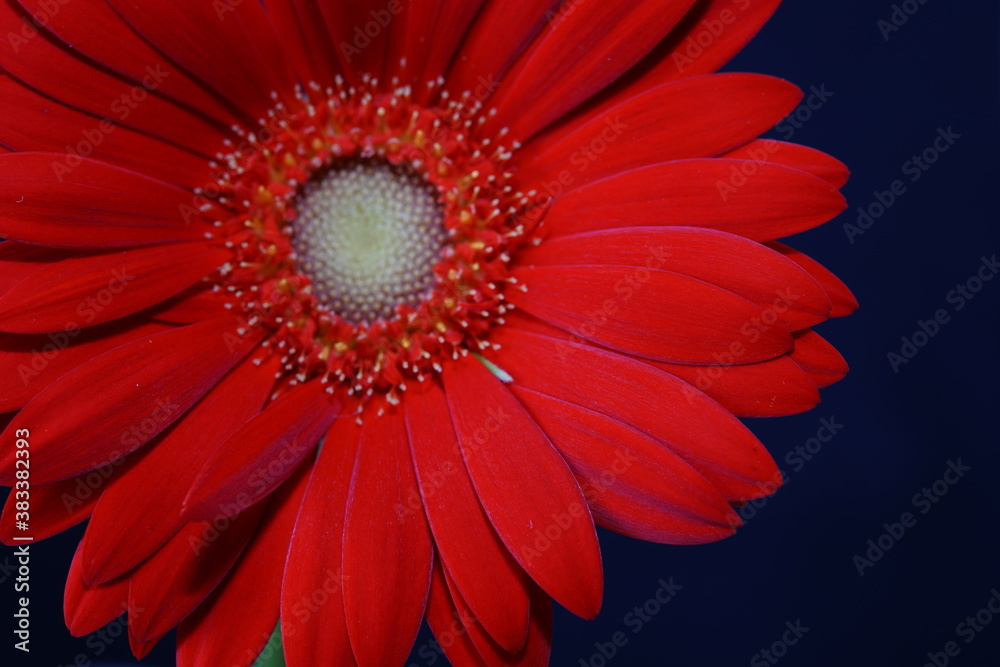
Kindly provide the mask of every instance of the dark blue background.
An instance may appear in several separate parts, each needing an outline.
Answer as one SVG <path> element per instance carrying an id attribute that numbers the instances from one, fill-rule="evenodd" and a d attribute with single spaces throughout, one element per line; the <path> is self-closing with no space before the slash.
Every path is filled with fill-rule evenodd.
<path id="1" fill-rule="evenodd" d="M 790 479 L 785 487 L 760 507 L 734 539 L 703 547 L 665 547 L 601 533 L 608 589 L 603 612 L 596 622 L 583 622 L 557 609 L 552 664 L 557 667 L 603 666 L 597 645 L 610 642 L 617 631 L 628 639 L 608 665 L 666 666 L 770 665 L 761 652 L 781 640 L 788 622 L 809 628 L 776 664 L 886 666 L 927 664 L 948 642 L 957 642 L 959 654 L 948 663 L 960 667 L 1000 664 L 1000 616 L 967 641 L 957 626 L 976 614 L 1000 587 L 994 505 L 998 440 L 993 419 L 997 411 L 997 306 L 1000 280 L 990 282 L 960 310 L 946 296 L 998 251 L 998 20 L 996 2 L 927 0 L 900 29 L 884 39 L 878 20 L 890 18 L 893 2 L 787 0 L 757 38 L 727 69 L 775 74 L 806 88 L 823 86 L 834 95 L 794 132 L 793 141 L 822 149 L 845 161 L 854 173 L 844 191 L 852 207 L 832 223 L 802 235 L 791 242 L 832 268 L 856 291 L 862 310 L 848 319 L 832 321 L 819 328 L 853 366 L 846 380 L 824 392 L 823 403 L 812 413 L 751 423 Z M 132 662 L 124 636 L 97 660 L 84 641 L 70 638 L 60 616 L 63 580 L 80 530 L 32 547 L 33 656 L 15 664 L 67 665 L 81 652 L 95 660 Z M 914 525 L 861 577 L 853 561 L 885 527 L 911 511 Z M 907 189 L 864 234 L 850 240 L 843 227 L 895 180 L 903 180 Z M 894 372 L 888 360 L 938 309 L 946 309 L 951 318 L 913 359 Z M 950 128 L 961 136 L 916 183 L 903 170 L 904 163 L 931 146 L 940 128 Z M 662 578 L 684 587 L 640 631 L 625 618 L 634 607 L 643 605 L 657 593 Z M 951 460 L 972 468 L 923 514 L 912 498 L 941 478 Z M 844 426 L 812 459 L 800 467 L 785 459 L 815 435 L 825 417 Z M 163 641 L 144 665 L 173 666 L 172 641 Z M 4 629 L 3 654 L 12 655 L 11 640 Z"/>

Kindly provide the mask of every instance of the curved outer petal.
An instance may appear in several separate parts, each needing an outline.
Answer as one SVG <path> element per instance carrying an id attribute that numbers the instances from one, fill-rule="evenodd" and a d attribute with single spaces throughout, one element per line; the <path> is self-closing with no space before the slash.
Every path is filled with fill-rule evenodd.
<path id="1" fill-rule="evenodd" d="M 5 388 L 0 400 L 0 413 L 21 408 L 48 386 L 73 369 L 90 360 L 133 341 L 172 329 L 169 324 L 154 322 L 139 317 L 85 329 L 73 329 L 40 335 L 0 334 L 0 386 Z"/>
<path id="2" fill-rule="evenodd" d="M 62 331 L 102 324 L 138 313 L 169 298 L 211 274 L 231 256 L 230 250 L 211 248 L 201 243 L 193 244 L 175 244 L 132 249 L 116 253 L 66 259 L 39 270 L 0 297 L 0 330 L 14 333 L 35 334 Z"/>
<path id="3" fill-rule="evenodd" d="M 247 354 L 257 341 L 233 319 L 221 319 L 160 333 L 117 348 L 74 369 L 49 386 L 24 407 L 5 432 L 0 460 L 0 484 L 13 485 L 14 478 L 12 438 L 6 436 L 21 428 L 31 428 L 33 437 L 32 482 L 39 484 L 60 480 L 111 463 L 140 447 L 165 429 L 189 409 Z M 85 430 L 78 427 L 81 423 L 89 425 Z"/>
<path id="4" fill-rule="evenodd" d="M 696 544 L 714 541 L 731 535 L 742 522 L 715 487 L 677 455 L 637 430 L 617 420 L 571 403 L 512 385 L 512 390 L 553 442 L 578 477 L 598 524 L 639 539 L 676 544 Z"/>
<path id="5" fill-rule="evenodd" d="M 518 154 L 519 171 L 516 178 L 519 183 L 541 183 L 543 190 L 552 194 L 551 189 L 560 183 L 564 191 L 624 171 L 659 162 L 717 155 L 743 144 L 770 128 L 794 108 L 801 98 L 800 90 L 786 81 L 761 75 L 736 73 L 700 76 L 671 83 L 647 91 L 599 114 L 591 113 L 529 143 Z M 731 111 L 740 108 L 738 115 Z"/>
<path id="6" fill-rule="evenodd" d="M 516 11 L 511 11 L 509 0 L 486 0 L 485 6 L 471 26 L 447 76 L 447 87 L 454 97 L 467 91 L 472 92 L 479 101 L 484 102 L 494 93 L 513 64 L 546 26 L 562 0 L 521 0 Z"/>
<path id="7" fill-rule="evenodd" d="M 853 313 L 859 306 L 858 300 L 845 283 L 829 270 L 815 260 L 801 252 L 777 242 L 769 242 L 767 246 L 781 253 L 810 273 L 827 293 L 833 305 L 831 317 L 841 317 Z"/>
<path id="8" fill-rule="evenodd" d="M 343 550 L 344 601 L 348 633 L 359 667 L 404 663 L 416 638 L 426 606 L 433 555 L 429 530 L 423 512 L 405 512 L 406 495 L 417 484 L 410 452 L 405 420 L 401 410 L 389 405 L 382 397 L 375 397 L 365 408 L 358 452 L 346 507 Z"/>
<path id="9" fill-rule="evenodd" d="M 304 460 L 315 452 L 316 446 L 340 412 L 342 406 L 326 391 L 327 386 L 317 379 L 290 389 L 252 419 L 244 424 L 216 449 L 202 466 L 184 502 L 184 515 L 190 520 L 207 520 L 230 516 L 243 511 L 259 501 L 292 475 Z"/>
<path id="10" fill-rule="evenodd" d="M 32 245 L 10 240 L 0 242 L 0 294 L 5 293 L 18 284 L 50 264 L 67 258 L 83 256 L 86 252 Z"/>
<path id="11" fill-rule="evenodd" d="M 569 467 L 517 400 L 482 363 L 471 357 L 446 365 L 443 380 L 456 432 L 467 467 L 481 502 L 498 534 L 519 563 L 543 589 L 570 611 L 585 618 L 593 618 L 600 608 L 603 586 L 600 551 L 592 519 L 586 501 Z"/>
<path id="12" fill-rule="evenodd" d="M 345 416 L 336 421 L 326 437 L 309 480 L 308 486 L 296 521 L 284 571 L 281 590 L 281 628 L 284 641 L 284 654 L 288 667 L 312 667 L 317 664 L 335 667 L 357 667 L 348 634 L 343 593 L 344 574 L 343 559 L 344 517 L 362 429 L 345 411 Z"/>
<path id="13" fill-rule="evenodd" d="M 101 495 L 83 539 L 83 568 L 88 581 L 106 581 L 131 570 L 169 540 L 186 522 L 181 513 L 182 503 L 201 467 L 224 441 L 259 412 L 270 394 L 277 368 L 277 358 L 262 367 L 254 359 L 245 359 L 168 432 L 129 471 L 115 479 Z"/>
<path id="14" fill-rule="evenodd" d="M 509 326 L 498 331 L 490 341 L 500 346 L 500 351 L 487 351 L 485 355 L 511 375 L 517 385 L 601 413 L 630 425 L 673 450 L 717 487 L 727 500 L 739 502 L 769 494 L 779 470 L 766 450 L 747 428 L 720 406 L 686 383 L 639 361 L 586 345 L 526 332 Z"/>
<path id="15" fill-rule="evenodd" d="M 209 227 L 199 217 L 191 221 L 190 206 L 194 198 L 189 192 L 143 175 L 91 159 L 82 159 L 79 167 L 67 172 L 53 172 L 53 165 L 63 157 L 53 153 L 14 153 L 0 156 L 0 231 L 5 238 L 31 243 L 64 247 L 107 248 L 204 239 Z"/>
<path id="16" fill-rule="evenodd" d="M 449 579 L 440 564 L 436 564 L 433 573 L 427 613 L 427 621 L 438 643 L 451 663 L 455 665 L 485 665 L 489 667 L 502 667 L 512 665 L 523 667 L 546 667 L 549 663 L 551 648 L 552 620 L 552 604 L 548 596 L 533 584 L 529 586 L 531 613 L 527 639 L 524 648 L 516 653 L 508 653 L 494 643 L 484 632 Z"/>
<path id="17" fill-rule="evenodd" d="M 571 234 L 548 239 L 542 244 L 518 253 L 517 262 L 524 265 L 619 265 L 671 271 L 720 287 L 739 296 L 766 311 L 771 311 L 787 329 L 794 331 L 812 326 L 828 318 L 832 305 L 826 293 L 807 271 L 781 254 L 752 241 L 715 230 L 692 227 L 626 227 Z"/>
<path id="18" fill-rule="evenodd" d="M 688 382 L 692 387 L 705 394 L 738 417 L 768 417 L 789 415 L 804 412 L 816 406 L 821 399 L 815 384 L 789 356 L 783 356 L 767 361 L 747 364 L 735 355 L 731 354 L 716 365 L 702 366 L 674 364 L 644 360 L 650 364 Z"/>
<path id="19" fill-rule="evenodd" d="M 155 71 L 144 81 L 137 82 L 111 74 L 79 58 L 61 43 L 51 40 L 47 33 L 39 33 L 16 10 L 12 0 L 0 1 L 0 25 L 5 36 L 0 42 L 0 68 L 32 88 L 67 105 L 100 117 L 110 117 L 130 127 L 184 147 L 196 153 L 214 154 L 222 140 L 222 127 L 161 96 L 156 90 L 169 76 L 155 70 L 163 62 L 159 56 L 153 61 L 136 63 L 143 71 L 148 66 Z"/>
<path id="20" fill-rule="evenodd" d="M 47 165 L 51 179 L 71 171 L 83 154 L 173 184 L 189 188 L 203 186 L 209 178 L 209 165 L 205 158 L 161 140 L 141 133 L 115 122 L 76 110 L 41 95 L 9 76 L 0 75 L 0 116 L 4 121 L 0 126 L 0 142 L 18 151 L 66 151 Z M 37 122 L 43 116 L 45 124 Z"/>
<path id="21" fill-rule="evenodd" d="M 645 90 L 674 80 L 715 72 L 745 46 L 774 12 L 781 0 L 698 0 L 675 29 L 635 68 L 625 77 L 621 85 L 610 91 L 606 105 L 610 106 Z"/>
<path id="22" fill-rule="evenodd" d="M 188 616 L 211 593 L 227 574 L 240 555 L 256 529 L 266 504 L 262 503 L 231 519 L 220 522 L 188 523 L 159 550 L 135 570 L 130 579 L 129 592 L 129 607 L 136 612 L 129 615 L 129 634 L 144 642 L 158 639 Z"/>
<path id="23" fill-rule="evenodd" d="M 139 0 L 106 0 L 136 32 L 174 62 L 255 119 L 260 118 L 273 103 L 271 95 L 274 91 L 283 97 L 297 82 L 260 2 L 205 2 L 201 0 L 175 0 L 168 4 L 153 4 Z"/>
<path id="24" fill-rule="evenodd" d="M 90 585 L 85 583 L 82 573 L 81 547 L 77 547 L 67 578 L 64 596 L 64 616 L 66 624 L 73 636 L 80 637 L 91 633 L 104 626 L 128 610 L 128 594 L 130 579 L 126 576 L 109 583 Z"/>
<path id="25" fill-rule="evenodd" d="M 575 0 L 564 4 L 550 19 L 549 25 L 508 75 L 491 102 L 497 109 L 495 124 L 508 126 L 516 139 L 527 139 L 610 84 L 641 59 L 667 34 L 692 4 L 693 0 L 637 0 L 627 3 L 607 2 L 603 0 Z"/>
<path id="26" fill-rule="evenodd" d="M 516 651 L 523 647 L 528 632 L 529 601 L 523 580 L 524 575 L 494 531 L 480 503 L 468 474 L 454 430 L 445 394 L 436 383 L 428 383 L 426 387 L 409 391 L 403 405 L 419 486 L 410 492 L 406 506 L 408 513 L 420 512 L 421 502 L 430 525 L 441 561 L 475 615 L 489 634 L 508 651 Z"/>
<path id="27" fill-rule="evenodd" d="M 791 350 L 793 343 L 790 333 L 779 323 L 775 314 L 769 315 L 758 306 L 728 291 L 693 278 L 668 271 L 624 266 L 578 265 L 567 266 L 521 267 L 511 272 L 518 282 L 529 287 L 526 292 L 510 291 L 507 299 L 518 308 L 583 338 L 622 352 L 661 361 L 710 364 L 739 345 L 746 362 L 775 358 Z"/>
<path id="28" fill-rule="evenodd" d="M 660 163 L 624 172 L 571 189 L 557 197 L 543 223 L 559 235 L 628 226 L 693 226 L 716 229 L 757 240 L 768 240 L 801 232 L 828 221 L 844 210 L 846 202 L 837 189 L 818 177 L 782 165 L 740 160 L 716 159 L 695 159 Z"/>
<path id="29" fill-rule="evenodd" d="M 271 497 L 256 533 L 227 578 L 195 612 L 181 623 L 178 634 L 177 667 L 249 667 L 265 647 L 279 619 L 281 576 L 287 557 L 291 535 L 309 477 L 305 466 Z"/>
<path id="30" fill-rule="evenodd" d="M 105 0 L 84 0 L 60 1 L 55 5 L 45 0 L 17 0 L 30 14 L 42 23 L 69 48 L 92 59 L 133 82 L 156 81 L 158 90 L 175 100 L 227 125 L 233 123 L 233 115 L 215 97 L 137 35 L 118 15 Z"/>
<path id="31" fill-rule="evenodd" d="M 835 158 L 821 151 L 801 145 L 770 139 L 756 139 L 720 155 L 723 158 L 779 164 L 808 173 L 823 179 L 838 189 L 845 185 L 850 175 L 847 166 Z"/>
<path id="32" fill-rule="evenodd" d="M 807 330 L 802 332 L 797 332 L 795 346 L 790 358 L 805 371 L 817 386 L 821 389 L 836 383 L 844 377 L 849 369 L 847 362 L 834 346 L 812 330 Z"/>
<path id="33" fill-rule="evenodd" d="M 101 486 L 118 471 L 114 466 L 103 470 L 57 482 L 32 486 L 27 490 L 30 501 L 30 535 L 36 542 L 57 534 L 87 519 L 91 514 L 99 496 Z M 15 539 L 24 533 L 16 528 L 17 501 L 26 499 L 14 488 L 7 497 L 0 520 L 0 542 L 10 546 L 18 546 L 24 543 Z"/>

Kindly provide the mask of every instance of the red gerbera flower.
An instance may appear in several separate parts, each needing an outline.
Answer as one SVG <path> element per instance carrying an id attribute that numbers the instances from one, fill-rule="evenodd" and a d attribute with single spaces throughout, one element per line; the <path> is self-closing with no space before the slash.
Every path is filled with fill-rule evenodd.
<path id="1" fill-rule="evenodd" d="M 596 616 L 603 594 L 596 524 L 641 539 L 674 544 L 704 543 L 730 535 L 740 522 L 731 505 L 767 494 L 776 485 L 775 463 L 737 417 L 791 414 L 814 406 L 820 389 L 844 375 L 844 360 L 809 327 L 856 307 L 849 290 L 816 262 L 773 240 L 814 227 L 842 211 L 843 164 L 810 148 L 755 138 L 794 108 L 801 95 L 789 82 L 752 74 L 710 74 L 738 50 L 771 14 L 778 1 L 404 0 L 177 0 L 173 2 L 2 0 L 0 172 L 0 412 L 5 412 L 0 482 L 14 487 L 1 518 L 3 540 L 47 537 L 90 518 L 66 583 L 66 620 L 73 634 L 89 633 L 128 610 L 128 634 L 138 657 L 179 624 L 179 665 L 249 665 L 280 622 L 288 665 L 400 665 L 425 617 L 454 664 L 545 664 L 549 658 L 550 598 L 583 618 Z M 17 514 L 30 503 L 30 525 Z"/>

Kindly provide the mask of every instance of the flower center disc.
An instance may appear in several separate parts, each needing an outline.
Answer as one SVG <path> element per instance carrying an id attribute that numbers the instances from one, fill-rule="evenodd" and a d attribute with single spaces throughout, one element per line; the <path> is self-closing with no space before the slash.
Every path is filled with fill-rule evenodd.
<path id="1" fill-rule="evenodd" d="M 407 168 L 375 160 L 351 160 L 333 166 L 305 185 L 297 199 L 292 241 L 301 271 L 311 278 L 315 295 L 320 304 L 352 323 L 365 325 L 395 318 L 398 305 L 416 306 L 429 295 L 435 284 L 434 269 L 447 238 L 443 220 L 444 214 L 437 190 L 424 179 Z"/>

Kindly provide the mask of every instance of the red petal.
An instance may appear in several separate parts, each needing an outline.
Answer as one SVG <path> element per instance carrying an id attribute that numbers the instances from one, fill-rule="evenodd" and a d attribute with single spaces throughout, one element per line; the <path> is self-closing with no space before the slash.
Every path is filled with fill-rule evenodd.
<path id="1" fill-rule="evenodd" d="M 187 324 L 223 316 L 228 310 L 225 305 L 229 300 L 224 296 L 212 290 L 198 285 L 179 294 L 175 297 L 146 312 L 146 315 L 159 321 L 177 324 Z"/>
<path id="2" fill-rule="evenodd" d="M 435 562 L 433 570 L 426 615 L 427 622 L 434 635 L 439 646 L 451 664 L 466 667 L 488 664 L 481 658 L 466 629 L 466 624 L 474 623 L 474 618 L 463 618 L 456 608 L 442 568 L 439 562 Z"/>
<path id="3" fill-rule="evenodd" d="M 206 602 L 180 624 L 177 645 L 177 667 L 249 667 L 264 648 L 278 622 L 282 572 L 286 561 L 292 531 L 308 479 L 307 469 L 303 468 L 301 473 L 289 481 L 272 497 L 254 537 L 226 579 Z"/>
<path id="4" fill-rule="evenodd" d="M 262 367 L 250 360 L 245 360 L 215 387 L 125 474 L 115 479 L 103 493 L 82 540 L 84 572 L 88 581 L 106 581 L 131 570 L 169 540 L 187 522 L 181 515 L 181 506 L 198 472 L 217 447 L 261 410 L 273 387 L 277 361 L 275 357 L 271 363 Z"/>
<path id="5" fill-rule="evenodd" d="M 283 55 L 285 51 L 270 26 L 267 15 L 259 2 L 208 3 L 201 0 L 176 0 L 172 3 L 155 5 L 127 0 L 107 0 L 110 5 L 149 43 L 210 88 L 223 96 L 254 119 L 261 118 L 272 105 L 271 92 L 285 93 L 297 82 Z M 287 48 L 300 48 L 297 43 Z"/>
<path id="6" fill-rule="evenodd" d="M 0 400 L 0 412 L 21 408 L 48 386 L 76 367 L 109 351 L 136 340 L 172 329 L 170 325 L 133 318 L 86 329 L 73 329 L 40 335 L 0 334 L 0 385 L 5 388 Z"/>
<path id="7" fill-rule="evenodd" d="M 13 241 L 2 241 L 0 245 L 0 294 L 5 293 L 29 276 L 50 264 L 66 258 L 86 255 L 86 251 L 77 251 L 24 244 Z"/>
<path id="8" fill-rule="evenodd" d="M 261 413 L 246 423 L 215 449 L 201 468 L 184 502 L 184 515 L 190 520 L 226 517 L 242 511 L 259 501 L 292 475 L 304 460 L 315 452 L 317 444 L 340 412 L 340 405 L 326 391 L 327 385 L 317 380 L 294 387 L 272 403 Z"/>
<path id="9" fill-rule="evenodd" d="M 804 146 L 770 139 L 755 139 L 718 157 L 779 164 L 806 172 L 823 179 L 838 189 L 844 186 L 850 175 L 848 168 L 840 161 L 818 150 Z"/>
<path id="10" fill-rule="evenodd" d="M 85 0 L 59 3 L 57 8 L 45 0 L 18 0 L 23 7 L 75 52 L 83 54 L 136 83 L 155 81 L 156 90 L 182 103 L 195 108 L 229 126 L 233 121 L 233 116 L 220 104 L 218 100 L 135 34 L 114 10 L 103 0 Z"/>
<path id="11" fill-rule="evenodd" d="M 324 86 L 331 85 L 338 70 L 337 59 L 334 48 L 327 35 L 318 3 L 308 0 L 262 0 L 271 24 L 281 44 L 294 46 L 283 51 L 302 82 L 315 82 Z"/>
<path id="12" fill-rule="evenodd" d="M 492 642 L 490 637 L 486 635 L 441 567 L 437 566 L 434 571 L 428 607 L 427 620 L 440 646 L 452 665 L 486 665 L 490 667 L 501 667 L 512 665 L 523 667 L 546 667 L 549 663 L 551 648 L 552 617 L 550 599 L 535 586 L 531 584 L 531 615 L 528 635 L 524 648 L 518 653 L 508 653 Z"/>
<path id="13" fill-rule="evenodd" d="M 616 97 L 626 97 L 648 88 L 673 80 L 714 72 L 727 62 L 745 46 L 771 16 L 781 0 L 704 0 L 695 4 L 682 21 L 637 69 L 642 74 Z"/>
<path id="14" fill-rule="evenodd" d="M 256 339 L 239 337 L 236 322 L 224 319 L 172 330 L 122 346 L 74 369 L 48 387 L 23 408 L 5 433 L 3 443 L 14 441 L 6 435 L 27 427 L 32 431 L 32 483 L 39 484 L 60 480 L 115 461 L 149 441 L 183 414 L 218 382 L 251 348 Z M 0 463 L 0 484 L 13 485 L 13 444 L 4 447 Z"/>
<path id="15" fill-rule="evenodd" d="M 525 265 L 554 265 L 605 264 L 660 269 L 689 276 L 731 292 L 777 316 L 782 325 L 791 330 L 803 329 L 829 318 L 831 303 L 825 292 L 808 273 L 794 263 L 760 244 L 724 232 L 690 227 L 642 227 L 609 229 L 575 234 L 562 225 L 563 230 L 573 234 L 550 239 L 519 254 L 517 263 Z"/>
<path id="16" fill-rule="evenodd" d="M 45 32 L 36 33 L 35 27 L 21 17 L 16 3 L 0 2 L 0 25 L 6 26 L 6 38 L 0 40 L 0 68 L 39 92 L 99 118 L 114 117 L 129 127 L 187 148 L 195 153 L 213 154 L 221 143 L 222 135 L 218 126 L 159 95 L 155 89 L 170 77 L 159 73 L 147 79 L 148 86 L 113 75 L 76 56 L 72 50 L 57 42 Z M 155 65 L 156 61 L 140 61 L 144 70 L 147 64 Z M 54 158 L 60 162 L 67 157 L 63 154 Z M 90 29 L 88 20 L 82 28 Z"/>
<path id="17" fill-rule="evenodd" d="M 820 284 L 829 296 L 833 305 L 831 317 L 841 317 L 853 313 L 859 306 L 857 299 L 848 287 L 835 275 L 818 262 L 805 254 L 778 242 L 768 242 L 768 246 L 784 255 L 810 273 L 815 280 Z"/>
<path id="18" fill-rule="evenodd" d="M 425 62 L 421 74 L 417 78 L 417 83 L 436 80 L 439 76 L 443 75 L 455 56 L 459 46 L 486 0 L 442 0 L 430 31 L 421 36 L 426 43 L 420 45 Z M 524 20 L 525 11 L 519 6 L 517 13 Z M 404 53 L 415 54 L 417 50 L 411 50 Z"/>
<path id="19" fill-rule="evenodd" d="M 67 331 L 101 324 L 129 316 L 163 301 L 204 278 L 232 256 L 228 250 L 211 248 L 202 244 L 170 244 L 78 258 L 66 259 L 39 270 L 0 297 L 0 330 L 28 334 Z"/>
<path id="20" fill-rule="evenodd" d="M 146 641 L 137 638 L 134 633 L 130 624 L 128 629 L 130 649 L 137 660 L 141 660 L 145 658 L 159 642 L 162 637 L 158 637 L 154 639 Z"/>
<path id="21" fill-rule="evenodd" d="M 713 228 L 757 240 L 768 240 L 810 229 L 831 219 L 844 210 L 846 203 L 838 191 L 820 178 L 783 166 L 757 162 L 714 159 L 698 159 L 661 163 L 618 174 L 567 192 L 556 200 L 546 216 L 544 224 L 551 226 L 555 234 L 577 234 L 592 230 L 642 226 L 691 226 Z"/>
<path id="22" fill-rule="evenodd" d="M 401 411 L 376 397 L 366 407 L 359 448 L 346 509 L 343 552 L 344 598 L 347 626 L 354 654 L 360 667 L 404 664 L 416 637 L 425 611 L 433 555 L 429 531 L 423 512 L 408 513 L 404 511 L 408 493 L 417 488 L 404 417 Z"/>
<path id="23" fill-rule="evenodd" d="M 511 11 L 508 0 L 487 0 L 486 4 L 470 28 L 447 77 L 449 91 L 456 97 L 467 91 L 473 92 L 475 98 L 485 103 L 498 87 L 512 65 L 547 25 L 562 0 L 523 0 L 518 3 L 517 11 Z"/>
<path id="24" fill-rule="evenodd" d="M 264 508 L 263 503 L 229 520 L 188 524 L 132 574 L 129 590 L 129 632 L 143 642 L 158 638 L 182 621 L 210 594 L 229 571 L 254 533 Z"/>
<path id="25" fill-rule="evenodd" d="M 561 181 L 564 187 L 573 187 L 645 165 L 673 160 L 713 156 L 743 144 L 771 127 L 792 110 L 801 98 L 801 92 L 793 85 L 780 79 L 752 74 L 733 73 L 696 77 L 660 86 L 628 100 L 602 114 L 590 114 L 555 132 L 530 143 L 518 153 L 519 183 L 540 183 Z"/>
<path id="26" fill-rule="evenodd" d="M 403 402 L 411 447 L 419 482 L 419 492 L 412 490 L 405 506 L 409 513 L 418 513 L 423 504 L 443 564 L 480 622 L 493 638 L 509 651 L 521 650 L 527 636 L 529 616 L 529 600 L 522 581 L 523 573 L 495 533 L 481 505 L 463 461 L 444 392 L 436 383 L 428 383 L 422 391 L 409 391 Z"/>
<path id="27" fill-rule="evenodd" d="M 391 5 L 383 0 L 356 0 L 352 2 L 324 2 L 320 5 L 330 40 L 336 47 L 342 68 L 352 82 L 359 82 L 362 74 L 368 74 L 377 77 L 381 74 L 390 31 L 384 28 L 399 20 L 399 14 L 403 11 L 399 3 Z M 365 31 L 372 23 L 378 28 Z"/>
<path id="28" fill-rule="evenodd" d="M 82 576 L 81 550 L 78 546 L 67 577 L 64 599 L 64 615 L 66 624 L 72 635 L 78 637 L 89 634 L 106 625 L 128 610 L 128 601 L 129 577 L 123 577 L 105 584 L 91 585 L 86 584 Z"/>
<path id="29" fill-rule="evenodd" d="M 198 217 L 192 223 L 182 207 L 191 203 L 192 195 L 179 188 L 124 169 L 90 159 L 82 160 L 78 168 L 68 172 L 53 172 L 53 164 L 63 156 L 52 153 L 12 153 L 0 157 L 0 232 L 6 238 L 35 244 L 85 248 L 108 248 L 203 239 L 207 228 Z"/>
<path id="30" fill-rule="evenodd" d="M 29 500 L 30 514 L 30 537 L 37 541 L 53 536 L 83 521 L 89 517 L 98 498 L 100 488 L 115 469 L 109 466 L 109 470 L 96 471 L 86 475 L 49 484 L 34 485 L 27 489 L 12 489 L 6 500 L 0 520 L 0 541 L 15 547 L 24 543 L 13 538 L 20 536 L 25 537 L 24 531 L 16 529 L 17 501 Z"/>
<path id="31" fill-rule="evenodd" d="M 684 380 L 696 390 L 704 393 L 738 417 L 762 417 L 783 416 L 804 412 L 819 404 L 820 397 L 815 385 L 790 357 L 785 356 L 759 363 L 743 364 L 740 359 L 732 355 L 719 365 L 701 366 L 685 365 L 646 361 L 652 365 Z"/>
<path id="32" fill-rule="evenodd" d="M 694 0 L 675 0 L 666 4 L 661 0 L 639 0 L 629 3 L 605 2 L 601 0 L 579 0 L 561 8 L 550 20 L 550 24 L 505 79 L 504 84 L 491 101 L 498 111 L 495 122 L 510 127 L 513 136 L 522 140 L 530 137 L 607 86 L 640 60 L 673 28 Z"/>
<path id="33" fill-rule="evenodd" d="M 142 173 L 166 182 L 190 188 L 205 185 L 209 177 L 208 163 L 204 158 L 173 145 L 110 121 L 77 111 L 41 95 L 8 76 L 0 76 L 0 115 L 5 121 L 0 127 L 0 141 L 20 151 L 44 151 L 74 149 L 76 154 L 68 152 L 55 161 L 50 160 L 49 169 L 54 170 L 56 165 L 69 166 L 76 163 L 78 153 L 88 154 L 93 158 Z M 37 118 L 45 118 L 45 123 L 39 123 Z"/>
<path id="34" fill-rule="evenodd" d="M 515 386 L 511 388 L 559 450 L 577 476 L 598 524 L 632 537 L 670 544 L 697 544 L 719 540 L 732 534 L 741 523 L 739 517 L 712 484 L 670 450 L 630 426 L 606 416 L 567 402 Z"/>
<path id="35" fill-rule="evenodd" d="M 295 526 L 282 581 L 280 614 L 285 657 L 288 667 L 312 667 L 316 665 L 335 667 L 357 667 L 347 630 L 343 594 L 343 568 L 342 561 L 345 512 L 361 431 L 353 418 L 347 416 L 336 421 L 325 440 L 310 478 L 309 483 Z"/>
<path id="36" fill-rule="evenodd" d="M 580 265 L 519 268 L 512 273 L 528 292 L 508 291 L 510 302 L 529 313 L 584 338 L 623 352 L 653 359 L 686 363 L 711 363 L 739 345 L 746 363 L 781 356 L 792 348 L 792 338 L 773 313 L 767 314 L 757 306 L 732 293 L 696 279 L 666 271 L 617 266 Z"/>
<path id="37" fill-rule="evenodd" d="M 796 333 L 795 348 L 789 357 L 804 370 L 820 389 L 827 387 L 839 381 L 847 374 L 849 367 L 846 361 L 833 345 L 811 330 Z"/>
<path id="38" fill-rule="evenodd" d="M 587 618 L 595 617 L 600 607 L 603 588 L 600 552 L 595 531 L 586 500 L 566 463 L 517 400 L 485 366 L 474 358 L 466 358 L 445 368 L 443 379 L 452 417 L 465 461 L 480 500 L 498 534 L 519 563 L 538 584 L 571 612 Z"/>
<path id="39" fill-rule="evenodd" d="M 744 500 L 766 495 L 762 485 L 772 483 L 779 472 L 769 454 L 752 433 L 728 412 L 686 383 L 646 364 L 617 354 L 585 345 L 525 332 L 508 326 L 498 330 L 491 342 L 501 345 L 501 351 L 487 353 L 491 360 L 512 375 L 517 385 L 601 413 L 630 425 L 673 450 L 717 487 L 727 500 Z"/>

